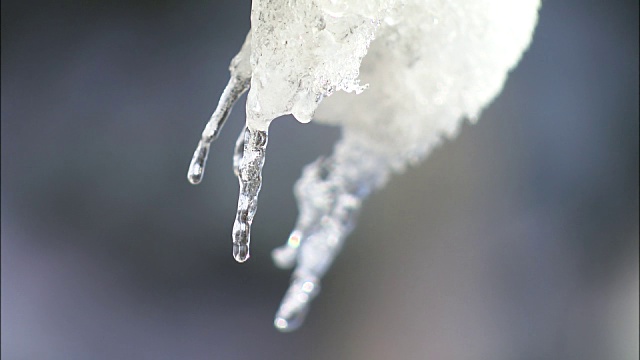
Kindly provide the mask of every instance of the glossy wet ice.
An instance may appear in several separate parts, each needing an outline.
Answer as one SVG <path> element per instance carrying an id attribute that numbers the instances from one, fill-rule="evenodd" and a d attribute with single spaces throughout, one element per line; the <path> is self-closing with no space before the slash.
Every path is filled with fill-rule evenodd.
<path id="1" fill-rule="evenodd" d="M 362 203 L 371 192 L 385 184 L 389 176 L 424 158 L 443 138 L 455 136 L 462 118 L 476 119 L 481 110 L 499 93 L 509 71 L 517 62 L 529 43 L 535 23 L 539 0 L 474 0 L 436 1 L 412 0 L 319 0 L 308 2 L 276 2 L 253 0 L 251 29 L 242 48 L 230 64 L 231 77 L 210 120 L 205 127 L 189 167 L 188 180 L 195 185 L 201 181 L 211 143 L 217 138 L 236 100 L 247 90 L 246 125 L 237 140 L 233 157 L 234 173 L 238 178 L 240 190 L 232 237 L 233 257 L 241 263 L 250 257 L 251 225 L 257 209 L 270 122 L 281 115 L 292 114 L 301 122 L 315 121 L 342 127 L 342 137 L 329 157 L 322 157 L 305 168 L 294 189 L 299 211 L 297 222 L 286 243 L 272 252 L 273 260 L 282 269 L 294 268 L 291 282 L 273 323 L 280 331 L 292 331 L 303 322 L 310 303 L 319 294 L 320 282 L 339 252 L 345 239 L 353 229 Z"/>

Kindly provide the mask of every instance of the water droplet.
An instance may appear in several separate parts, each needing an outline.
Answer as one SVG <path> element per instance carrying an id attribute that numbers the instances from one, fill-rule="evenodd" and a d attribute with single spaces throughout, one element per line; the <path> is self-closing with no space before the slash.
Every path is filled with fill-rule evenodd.
<path id="1" fill-rule="evenodd" d="M 195 185 L 200 183 L 204 174 L 205 164 L 208 156 L 210 145 L 202 141 L 200 141 L 195 151 L 190 164 L 188 172 L 188 179 L 191 183 Z"/>
<path id="2" fill-rule="evenodd" d="M 241 263 L 246 261 L 250 257 L 249 250 L 249 246 L 247 242 L 247 245 L 238 245 L 234 244 L 233 247 L 233 256 L 237 262 Z"/>

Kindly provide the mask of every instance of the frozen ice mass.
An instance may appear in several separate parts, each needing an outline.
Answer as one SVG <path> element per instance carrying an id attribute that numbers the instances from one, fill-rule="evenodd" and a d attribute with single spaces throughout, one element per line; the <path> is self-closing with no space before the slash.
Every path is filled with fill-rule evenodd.
<path id="1" fill-rule="evenodd" d="M 302 325 L 311 301 L 319 294 L 320 282 L 340 250 L 345 239 L 354 228 L 362 202 L 373 191 L 383 186 L 391 175 L 425 158 L 442 139 L 455 137 L 462 119 L 476 120 L 483 108 L 499 94 L 508 75 L 529 45 L 537 19 L 540 0 L 252 0 L 251 29 L 240 51 L 231 62 L 229 80 L 196 148 L 188 172 L 188 180 L 195 185 L 202 181 L 210 145 L 218 136 L 237 99 L 247 91 L 246 124 L 237 141 L 233 158 L 234 170 L 240 185 L 238 205 L 232 234 L 234 259 L 245 262 L 250 256 L 251 225 L 257 209 L 271 120 L 290 113 L 300 122 L 314 121 L 341 127 L 342 135 L 330 157 L 323 157 L 306 166 L 294 188 L 299 210 L 297 222 L 286 242 L 272 252 L 274 263 L 283 270 L 293 268 L 292 280 L 276 314 L 274 324 L 280 331 L 291 331 Z"/>

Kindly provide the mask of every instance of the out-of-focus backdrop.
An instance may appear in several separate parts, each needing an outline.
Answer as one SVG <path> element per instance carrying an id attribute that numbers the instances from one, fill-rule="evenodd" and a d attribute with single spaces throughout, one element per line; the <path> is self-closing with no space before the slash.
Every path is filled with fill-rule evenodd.
<path id="1" fill-rule="evenodd" d="M 272 326 L 272 318 L 291 275 L 272 266 L 269 251 L 286 240 L 297 213 L 291 189 L 304 164 L 329 153 L 339 131 L 284 118 L 273 123 L 259 211 L 254 222 L 252 259 L 241 266 L 232 260 L 230 236 L 237 198 L 237 183 L 231 171 L 231 149 L 244 119 L 240 104 L 213 148 L 205 181 L 195 188 L 186 181 L 186 170 L 198 137 L 228 78 L 227 67 L 249 28 L 250 1 L 81 1 L 3 0 L 1 37 L 2 215 L 2 358 L 7 360 L 162 359 L 506 359 L 638 359 L 638 352 L 639 74 L 638 1 L 544 1 L 533 44 L 506 84 L 503 94 L 485 111 L 476 126 L 464 125 L 459 137 L 436 150 L 425 162 L 396 178 L 366 203 L 360 222 L 327 277 L 305 325 L 296 333 L 280 334 Z"/>

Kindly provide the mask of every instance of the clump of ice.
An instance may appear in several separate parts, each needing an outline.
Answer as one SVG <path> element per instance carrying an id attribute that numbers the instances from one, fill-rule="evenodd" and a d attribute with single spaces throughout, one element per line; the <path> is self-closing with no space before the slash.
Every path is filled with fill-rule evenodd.
<path id="1" fill-rule="evenodd" d="M 247 118 L 250 126 L 264 129 L 272 119 L 285 114 L 293 114 L 301 123 L 310 121 L 316 108 L 322 99 L 336 91 L 343 91 L 360 93 L 363 89 L 358 80 L 360 65 L 380 23 L 397 1 L 391 0 L 365 0 L 343 1 L 327 0 L 305 1 L 279 1 L 257 0 L 252 2 L 251 25 L 251 65 L 253 73 L 247 104 Z"/>
<path id="2" fill-rule="evenodd" d="M 210 144 L 217 136 L 237 98 L 248 89 L 245 127 L 238 140 L 234 157 L 234 168 L 240 184 L 240 195 L 233 233 L 234 257 L 241 263 L 249 258 L 250 229 L 257 206 L 270 122 L 281 115 L 292 114 L 301 122 L 317 121 L 342 127 L 343 136 L 330 157 L 320 159 L 306 167 L 295 188 L 300 214 L 287 243 L 273 252 L 274 261 L 282 268 L 295 267 L 291 284 L 276 316 L 275 326 L 284 331 L 294 330 L 303 321 L 310 301 L 318 294 L 320 282 L 353 227 L 362 202 L 370 192 L 382 186 L 392 174 L 425 157 L 441 138 L 455 135 L 463 118 L 476 120 L 480 112 L 501 90 L 509 70 L 514 67 L 529 44 L 537 18 L 539 0 L 254 0 L 251 15 L 251 30 L 243 47 L 230 66 L 231 78 L 194 154 L 188 176 L 193 184 L 201 181 Z"/>

